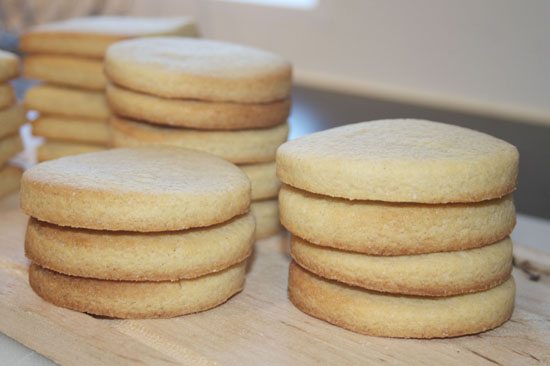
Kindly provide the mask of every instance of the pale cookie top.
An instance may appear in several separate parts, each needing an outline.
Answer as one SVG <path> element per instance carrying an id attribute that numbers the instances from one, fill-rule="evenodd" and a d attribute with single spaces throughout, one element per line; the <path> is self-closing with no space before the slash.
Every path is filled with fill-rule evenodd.
<path id="1" fill-rule="evenodd" d="M 395 119 L 352 124 L 312 134 L 283 144 L 277 151 L 277 175 L 285 183 L 310 192 L 349 199 L 374 200 L 396 202 L 446 203 L 453 202 L 475 202 L 500 197 L 513 191 L 517 180 L 519 153 L 513 145 L 489 135 L 468 129 L 440 123 L 413 119 Z"/>
<path id="2" fill-rule="evenodd" d="M 250 182 L 244 173 L 234 165 L 211 155 L 181 148 L 168 147 L 118 149 L 67 157 L 40 164 L 28 170 L 23 176 L 21 191 L 21 207 L 25 213 L 40 220 L 59 225 L 92 229 L 138 231 L 143 232 L 177 230 L 211 225 L 226 221 L 248 210 L 250 195 Z"/>
<path id="3" fill-rule="evenodd" d="M 105 60 L 105 70 L 107 77 L 119 85 L 137 91 L 163 97 L 250 103 L 269 102 L 286 98 L 290 94 L 291 66 L 283 57 L 265 51 L 240 45 L 210 40 L 169 37 L 156 37 L 131 40 L 117 43 L 108 49 Z"/>
<path id="4" fill-rule="evenodd" d="M 19 61 L 18 57 L 14 54 L 8 51 L 0 50 L 0 83 L 14 78 L 18 76 L 19 72 Z"/>

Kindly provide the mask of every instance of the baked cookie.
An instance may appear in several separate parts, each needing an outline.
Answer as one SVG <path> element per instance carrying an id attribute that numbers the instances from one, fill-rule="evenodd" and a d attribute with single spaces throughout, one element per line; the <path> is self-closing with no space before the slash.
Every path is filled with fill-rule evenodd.
<path id="1" fill-rule="evenodd" d="M 193 37 L 198 35 L 197 24 L 189 17 L 133 17 L 111 16 L 93 16 L 95 17 L 76 18 L 55 22 L 34 27 L 20 37 L 19 49 L 27 53 L 48 53 L 74 55 L 100 58 L 104 56 L 106 50 L 111 44 L 124 39 L 156 35 L 169 35 Z"/>
<path id="2" fill-rule="evenodd" d="M 242 290 L 245 280 L 246 260 L 225 270 L 193 279 L 187 279 L 176 281 L 150 282 L 116 281 L 103 280 L 69 276 L 51 271 L 32 263 L 29 269 L 29 282 L 33 290 L 43 299 L 55 305 L 86 313 L 118 318 L 168 318 L 210 309 L 223 303 L 235 294 Z"/>
<path id="3" fill-rule="evenodd" d="M 17 132 L 16 134 L 10 135 L 0 139 L 0 167 L 4 165 L 7 161 L 23 150 L 23 144 L 20 136 Z"/>
<path id="4" fill-rule="evenodd" d="M 111 113 L 106 100 L 105 94 L 102 92 L 78 89 L 45 84 L 35 86 L 27 90 L 24 99 L 25 108 L 38 111 L 44 114 L 50 114 L 74 117 L 79 117 L 97 119 L 108 119 Z"/>
<path id="5" fill-rule="evenodd" d="M 42 162 L 68 156 L 86 153 L 102 151 L 107 149 L 107 147 L 102 145 L 58 141 L 52 140 L 47 140 L 36 149 L 36 158 L 38 162 Z"/>
<path id="6" fill-rule="evenodd" d="M 12 85 L 8 83 L 2 83 L 4 84 L 0 84 L 0 110 L 2 110 L 7 108 L 15 104 L 16 102 L 16 97 Z"/>
<path id="7" fill-rule="evenodd" d="M 230 163 L 214 156 L 186 149 L 171 147 L 145 147 L 110 150 L 66 157 L 36 165 L 25 172 L 22 179 L 20 197 L 22 211 L 39 220 L 58 225 L 99 230 L 117 230 L 145 232 L 180 230 L 217 224 L 228 220 L 247 211 L 250 200 L 250 182 L 242 170 Z"/>
<path id="8" fill-rule="evenodd" d="M 17 104 L 0 111 L 0 139 L 18 132 L 20 126 L 26 123 L 25 111 L 22 104 Z"/>
<path id="9" fill-rule="evenodd" d="M 125 119 L 112 115 L 110 122 L 112 141 L 114 147 L 127 147 L 163 145 L 168 146 L 178 146 L 209 153 L 238 164 L 268 162 L 274 160 L 277 149 L 287 138 L 289 130 L 288 124 L 282 124 L 271 128 L 229 131 L 211 131 L 177 128 L 157 125 Z"/>
<path id="10" fill-rule="evenodd" d="M 32 55 L 26 55 L 23 61 L 23 75 L 27 78 L 41 80 L 49 83 L 94 90 L 104 90 L 106 85 L 106 79 L 102 67 L 103 63 L 101 59 L 96 59 L 63 55 L 42 54 Z"/>
<path id="11" fill-rule="evenodd" d="M 484 247 L 462 251 L 400 256 L 375 256 L 323 247 L 312 244 L 292 234 L 290 243 L 291 255 L 300 266 L 321 277 L 380 292 L 426 296 L 446 296 L 486 290 L 505 282 L 510 276 L 512 269 L 512 241 L 508 238 Z"/>
<path id="12" fill-rule="evenodd" d="M 19 74 L 19 58 L 14 54 L 8 51 L 0 50 L 0 83 L 3 83 L 7 81 L 17 77 Z"/>
<path id="13" fill-rule="evenodd" d="M 227 130 L 270 127 L 285 122 L 290 112 L 290 99 L 284 99 L 268 103 L 245 104 L 241 103 L 207 102 L 188 99 L 169 99 L 141 93 L 118 87 L 110 83 L 107 88 L 107 99 L 112 109 L 117 115 L 158 124 L 199 129 L 214 130 Z"/>
<path id="14" fill-rule="evenodd" d="M 486 291 L 462 295 L 435 298 L 385 294 L 350 286 L 321 278 L 309 272 L 292 262 L 289 271 L 289 298 L 296 307 L 305 313 L 356 332 L 376 336 L 406 338 L 434 338 L 451 337 L 482 332 L 497 327 L 509 319 L 514 308 L 515 284 L 512 277 L 502 284 Z"/>
<path id="15" fill-rule="evenodd" d="M 504 141 L 477 131 L 450 125 L 422 120 L 406 119 L 397 119 L 357 123 L 319 132 L 290 141 L 279 148 L 277 155 L 277 174 L 284 183 L 311 192 L 339 198 L 396 202 L 436 203 L 475 202 L 502 197 L 513 191 L 516 184 L 519 154 L 515 147 Z"/>
<path id="16" fill-rule="evenodd" d="M 92 143 L 106 145 L 110 144 L 110 132 L 108 124 L 108 120 L 103 120 L 75 117 L 48 115 L 38 117 L 38 118 L 32 122 L 32 135 L 39 136 L 60 141 L 77 142 Z"/>
<path id="17" fill-rule="evenodd" d="M 275 170 L 276 172 L 275 162 L 270 162 L 266 163 L 252 164 L 238 165 L 243 170 L 250 180 L 251 184 L 251 200 L 260 200 L 277 197 L 281 184 L 281 183 L 276 176 Z"/>
<path id="18" fill-rule="evenodd" d="M 279 205 L 281 222 L 288 231 L 314 244 L 375 255 L 394 255 L 417 254 L 470 249 L 493 243 L 506 237 L 512 232 L 516 221 L 515 210 L 512 195 L 508 195 L 501 198 L 475 203 L 433 204 L 401 203 L 341 199 L 310 193 L 284 184 L 279 193 Z"/>
<path id="19" fill-rule="evenodd" d="M 18 166 L 10 164 L 6 164 L 0 167 L 0 198 L 18 190 L 19 189 L 21 176 L 24 170 Z"/>
<path id="20" fill-rule="evenodd" d="M 254 201 L 250 203 L 250 211 L 254 216 L 256 220 L 256 239 L 259 240 L 279 233 L 282 229 L 279 220 L 278 208 L 276 199 L 270 199 L 272 200 Z"/>
<path id="21" fill-rule="evenodd" d="M 280 56 L 262 50 L 235 44 L 211 40 L 168 37 L 154 37 L 124 41 L 110 47 L 105 55 L 105 73 L 110 80 L 123 87 L 136 91 L 161 97 L 205 100 L 210 101 L 248 103 L 263 103 L 286 99 L 290 96 L 291 80 L 291 64 Z"/>
<path id="22" fill-rule="evenodd" d="M 121 232 L 112 232 L 70 228 L 53 225 L 31 218 L 27 227 L 25 243 L 25 255 L 37 265 L 63 274 L 100 279 L 142 281 L 170 281 L 194 278 L 222 270 L 242 261 L 251 254 L 254 240 L 255 222 L 252 214 L 244 214 L 223 223 L 203 228 L 178 231 L 147 233 Z"/>

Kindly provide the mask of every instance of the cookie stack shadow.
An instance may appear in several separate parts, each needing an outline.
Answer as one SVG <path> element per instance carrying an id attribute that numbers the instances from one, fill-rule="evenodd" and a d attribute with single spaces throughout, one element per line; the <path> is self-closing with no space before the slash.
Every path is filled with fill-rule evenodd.
<path id="1" fill-rule="evenodd" d="M 118 149 L 67 157 L 40 164 L 27 170 L 22 179 L 21 208 L 30 216 L 25 241 L 25 254 L 32 262 L 29 271 L 29 282 L 34 291 L 45 300 L 59 306 L 97 315 L 120 318 L 144 318 L 171 317 L 205 310 L 220 305 L 244 287 L 247 260 L 253 249 L 255 224 L 252 214 L 248 213 L 250 198 L 250 182 L 242 171 L 224 160 L 199 152 L 173 147 Z"/>
<path id="2" fill-rule="evenodd" d="M 514 307 L 515 285 L 512 276 L 512 243 L 509 236 L 515 224 L 515 210 L 511 193 L 515 189 L 518 167 L 518 152 L 512 145 L 490 136 L 467 129 L 422 120 L 384 120 L 356 124 L 325 131 L 291 141 L 280 147 L 277 157 L 277 174 L 284 184 L 279 196 L 281 222 L 291 234 L 290 251 L 294 261 L 290 264 L 288 291 L 290 299 L 296 307 L 306 313 L 353 331 L 376 336 L 415 338 L 449 337 L 480 332 L 497 327 L 510 318 Z"/>
<path id="3" fill-rule="evenodd" d="M 107 97 L 114 114 L 110 122 L 114 147 L 149 146 L 154 145 L 179 146 L 213 154 L 238 165 L 250 178 L 252 187 L 251 210 L 257 220 L 257 239 L 277 233 L 281 229 L 278 217 L 277 196 L 281 184 L 275 173 L 275 150 L 288 138 L 289 126 L 286 122 L 290 109 L 291 65 L 281 57 L 264 51 L 238 45 L 208 40 L 160 37 L 119 42 L 108 49 L 105 61 L 105 73 L 111 82 L 107 88 Z"/>

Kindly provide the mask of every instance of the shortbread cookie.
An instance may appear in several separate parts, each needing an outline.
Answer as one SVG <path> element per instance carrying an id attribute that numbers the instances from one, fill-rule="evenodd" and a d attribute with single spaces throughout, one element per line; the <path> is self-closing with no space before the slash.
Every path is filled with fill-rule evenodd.
<path id="1" fill-rule="evenodd" d="M 110 45 L 118 41 L 129 38 L 159 35 L 169 35 L 193 37 L 198 34 L 196 23 L 189 17 L 146 17 L 96 16 L 83 18 L 75 18 L 37 26 L 20 36 L 20 48 L 23 52 L 64 54 L 102 58 Z"/>
<path id="2" fill-rule="evenodd" d="M 16 134 L 10 135 L 0 139 L 0 167 L 4 165 L 7 161 L 23 150 L 23 144 L 20 136 L 17 132 Z"/>
<path id="3" fill-rule="evenodd" d="M 101 120 L 84 118 L 49 115 L 40 116 L 40 117 L 33 121 L 32 126 L 32 131 L 33 135 L 55 140 L 62 141 L 92 143 L 107 145 L 110 143 L 110 133 L 108 120 Z"/>
<path id="4" fill-rule="evenodd" d="M 254 216 L 256 220 L 256 239 L 262 239 L 279 233 L 282 229 L 279 219 L 277 200 L 273 199 L 274 200 L 253 201 L 250 205 L 250 211 Z"/>
<path id="5" fill-rule="evenodd" d="M 280 56 L 262 50 L 235 44 L 202 39 L 192 39 L 169 37 L 157 37 L 130 40 L 117 43 L 108 49 L 105 58 L 105 73 L 110 80 L 128 89 L 162 97 L 192 99 L 227 102 L 256 103 L 270 102 L 289 98 L 291 83 L 291 64 Z"/>
<path id="6" fill-rule="evenodd" d="M 44 114 L 65 115 L 63 116 L 103 119 L 108 119 L 111 113 L 106 100 L 105 94 L 102 92 L 85 90 L 51 85 L 38 85 L 29 89 L 26 93 L 24 99 L 25 108 L 38 111 Z"/>
<path id="7" fill-rule="evenodd" d="M 34 263 L 59 273 L 75 276 L 114 280 L 159 281 L 187 279 L 197 277 L 222 270 L 242 261 L 251 254 L 254 240 L 255 222 L 253 215 L 249 213 L 232 219 L 226 222 L 204 228 L 179 231 L 151 233 L 111 232 L 62 227 L 42 222 L 31 218 L 28 225 L 25 243 L 25 254 Z"/>
<path id="8" fill-rule="evenodd" d="M 222 304 L 235 294 L 242 290 L 245 280 L 246 260 L 225 270 L 193 279 L 188 279 L 176 281 L 152 282 L 114 281 L 69 276 L 51 271 L 32 264 L 29 270 L 29 282 L 33 290 L 45 300 L 55 305 L 86 313 L 118 318 L 167 318 L 206 310 Z"/>
<path id="9" fill-rule="evenodd" d="M 0 198 L 18 190 L 19 189 L 21 176 L 24 170 L 18 166 L 10 164 L 6 164 L 0 167 Z"/>
<path id="10" fill-rule="evenodd" d="M 445 296 L 482 291 L 501 284 L 509 278 L 512 268 L 512 241 L 508 238 L 484 247 L 462 251 L 400 256 L 374 256 L 317 246 L 293 235 L 290 246 L 292 257 L 300 266 L 321 277 L 376 291 L 402 294 L 426 296 Z"/>
<path id="11" fill-rule="evenodd" d="M 279 195 L 279 203 L 281 222 L 288 231 L 314 244 L 375 255 L 400 255 L 462 250 L 483 246 L 503 239 L 512 232 L 516 221 L 515 210 L 512 195 L 508 195 L 502 198 L 475 203 L 436 204 L 392 203 L 376 201 L 351 200 L 335 198 L 309 193 L 284 184 Z"/>
<path id="12" fill-rule="evenodd" d="M 275 162 L 271 162 L 267 163 L 238 165 L 243 170 L 250 180 L 251 184 L 251 200 L 260 200 L 277 197 L 281 184 L 281 183 L 276 176 L 275 170 L 276 172 Z"/>
<path id="13" fill-rule="evenodd" d="M 26 123 L 25 111 L 22 104 L 17 104 L 5 109 L 0 111 L 0 140 L 6 136 L 14 134 L 18 132 L 20 126 Z"/>
<path id="14" fill-rule="evenodd" d="M 250 199 L 250 182 L 241 169 L 230 163 L 214 156 L 186 149 L 171 147 L 141 148 L 117 149 L 66 157 L 36 165 L 24 173 L 21 185 L 21 208 L 27 214 L 39 220 L 58 225 L 99 230 L 119 230 L 145 232 L 180 230 L 217 224 L 228 220 L 247 211 Z"/>
<path id="15" fill-rule="evenodd" d="M 422 120 L 406 119 L 397 119 L 358 123 L 316 133 L 293 140 L 280 147 L 277 156 L 277 174 L 284 183 L 311 192 L 340 198 L 397 202 L 440 203 L 463 202 L 476 202 L 501 197 L 513 191 L 516 184 L 519 154 L 516 148 L 507 142 L 479 132 L 460 127 Z"/>
<path id="16" fill-rule="evenodd" d="M 15 93 L 11 84 L 7 83 L 2 83 L 4 84 L 0 84 L 0 110 L 2 110 L 7 108 L 15 104 L 16 102 L 16 98 Z"/>
<path id="17" fill-rule="evenodd" d="M 107 147 L 103 145 L 80 143 L 47 140 L 36 149 L 36 158 L 38 162 L 42 162 L 68 156 L 86 153 L 102 151 L 107 149 Z"/>
<path id="18" fill-rule="evenodd" d="M 377 336 L 407 338 L 434 338 L 451 337 L 482 332 L 497 327 L 509 319 L 514 307 L 515 283 L 512 277 L 501 285 L 485 291 L 469 294 L 435 298 L 385 294 L 350 286 L 321 278 L 309 272 L 292 262 L 289 273 L 289 297 L 292 303 L 303 312 L 331 323 L 360 333 Z"/>
<path id="19" fill-rule="evenodd" d="M 0 83 L 3 83 L 9 80 L 17 77 L 19 73 L 19 61 L 18 57 L 14 54 L 8 51 L 0 50 Z"/>
<path id="20" fill-rule="evenodd" d="M 23 65 L 23 75 L 28 78 L 40 80 L 50 83 L 82 88 L 94 90 L 101 90 L 105 89 L 106 83 L 106 78 L 103 72 L 103 63 L 101 59 L 95 59 L 63 55 L 41 54 L 36 55 L 29 55 L 24 58 Z"/>
<path id="21" fill-rule="evenodd" d="M 287 139 L 289 127 L 286 123 L 271 128 L 229 131 L 209 131 L 169 127 L 134 121 L 112 116 L 110 120 L 111 133 L 113 146 L 118 147 L 154 146 L 162 145 L 167 146 L 177 146 L 205 152 L 218 156 L 224 159 L 237 164 L 266 162 L 273 161 L 278 147 Z"/>
<path id="22" fill-rule="evenodd" d="M 111 107 L 117 115 L 158 124 L 200 129 L 227 130 L 253 128 L 270 127 L 285 122 L 290 112 L 290 98 L 268 103 L 245 104 L 241 103 L 208 102 L 186 99 L 171 99 L 158 97 L 128 90 L 110 84 L 107 88 L 107 98 Z"/>

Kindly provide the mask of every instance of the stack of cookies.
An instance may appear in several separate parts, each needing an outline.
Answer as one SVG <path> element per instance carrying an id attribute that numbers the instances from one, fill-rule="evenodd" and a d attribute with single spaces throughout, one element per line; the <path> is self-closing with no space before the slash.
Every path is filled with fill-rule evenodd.
<path id="1" fill-rule="evenodd" d="M 289 299 L 305 313 L 357 332 L 378 336 L 427 338 L 455 336 L 480 332 L 499 326 L 510 317 L 514 306 L 515 286 L 512 276 L 512 243 L 508 237 L 515 224 L 515 210 L 511 193 L 515 188 L 518 170 L 518 153 L 515 147 L 494 137 L 464 128 L 421 120 L 383 120 L 349 125 L 313 134 L 284 144 L 277 152 L 277 176 L 285 183 L 279 196 L 281 222 L 291 233 L 291 253 L 294 260 L 289 267 Z"/>
<path id="2" fill-rule="evenodd" d="M 23 73 L 25 77 L 40 80 L 46 83 L 30 88 L 25 97 L 25 107 L 37 111 L 41 114 L 32 124 L 33 135 L 46 138 L 46 142 L 37 149 L 37 161 L 49 160 L 63 156 L 106 149 L 110 142 L 108 123 L 110 113 L 105 96 L 106 79 L 103 73 L 103 57 L 108 46 L 122 39 L 162 34 L 184 36 L 195 36 L 197 32 L 194 22 L 188 17 L 166 18 L 135 18 L 103 16 L 73 19 L 37 26 L 21 36 L 20 47 L 22 51 L 28 53 L 24 60 Z"/>
<path id="3" fill-rule="evenodd" d="M 167 145 L 180 146 L 210 153 L 239 165 L 250 178 L 252 187 L 252 199 L 251 210 L 257 219 L 257 239 L 268 236 L 280 231 L 276 199 L 280 185 L 275 173 L 275 150 L 287 139 L 289 127 L 286 121 L 290 109 L 291 65 L 279 56 L 260 50 L 233 44 L 207 40 L 160 37 L 120 41 L 108 49 L 105 60 L 105 74 L 112 83 L 107 86 L 107 99 L 114 113 L 110 124 L 114 147 L 125 147 L 152 145 Z"/>
<path id="4" fill-rule="evenodd" d="M 17 103 L 13 87 L 8 81 L 17 77 L 19 73 L 19 60 L 17 56 L 7 51 L 0 50 L 0 198 L 12 192 L 17 190 L 22 172 L 21 168 L 8 162 L 16 154 L 23 150 L 23 146 L 21 138 L 19 134 L 19 127 L 25 123 L 25 114 L 22 105 Z"/>
<path id="5" fill-rule="evenodd" d="M 255 225 L 253 216 L 248 212 L 250 201 L 250 183 L 245 174 L 233 164 L 208 154 L 174 147 L 146 148 L 110 150 L 66 157 L 33 166 L 23 176 L 21 186 L 21 207 L 30 217 L 25 242 L 25 253 L 32 261 L 29 271 L 29 282 L 35 292 L 49 303 L 83 312 L 121 318 L 170 317 L 209 309 L 222 303 L 244 287 L 246 260 L 252 251 Z"/>

